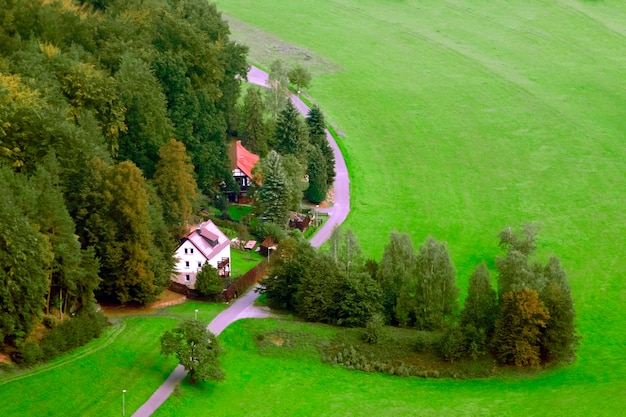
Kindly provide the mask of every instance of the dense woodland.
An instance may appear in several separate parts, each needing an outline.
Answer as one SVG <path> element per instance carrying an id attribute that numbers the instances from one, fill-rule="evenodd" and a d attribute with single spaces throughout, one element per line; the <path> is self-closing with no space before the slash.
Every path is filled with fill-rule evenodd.
<path id="1" fill-rule="evenodd" d="M 532 226 L 526 226 L 520 234 L 507 227 L 499 235 L 500 246 L 504 253 L 495 260 L 497 271 L 497 288 L 493 288 L 491 276 L 485 262 L 479 264 L 470 278 L 467 297 L 462 308 L 458 303 L 459 295 L 455 269 L 448 253 L 447 245 L 430 237 L 415 251 L 408 234 L 392 233 L 380 261 L 364 258 L 358 242 L 350 231 L 335 231 L 326 250 L 317 253 L 306 240 L 290 237 L 280 242 L 277 252 L 271 261 L 268 276 L 262 283 L 262 291 L 272 305 L 294 311 L 306 320 L 351 327 L 365 327 L 364 340 L 369 343 L 385 343 L 380 336 L 384 324 L 430 332 L 433 336 L 432 349 L 445 361 L 454 361 L 492 356 L 499 364 L 534 368 L 573 360 L 578 341 L 574 323 L 575 315 L 567 276 L 556 257 L 551 257 L 545 265 L 535 259 L 536 233 Z M 341 360 L 332 359 L 332 364 L 350 360 L 350 367 L 362 362 L 362 369 L 389 371 L 388 367 L 370 363 L 364 358 L 355 357 L 351 346 Z"/>
<path id="2" fill-rule="evenodd" d="M 45 352 L 30 352 L 36 341 L 28 335 L 43 322 L 51 331 L 70 317 L 84 315 L 100 330 L 103 320 L 93 312 L 94 301 L 144 304 L 153 301 L 167 284 L 174 266 L 173 252 L 180 237 L 202 207 L 216 206 L 225 212 L 228 194 L 239 190 L 231 175 L 227 149 L 234 135 L 262 158 L 257 175 L 264 178 L 263 185 L 255 188 L 260 231 L 285 226 L 289 210 L 299 209 L 305 191 L 310 201 L 321 202 L 334 179 L 334 156 L 325 139 L 323 113 L 315 106 L 305 121 L 287 99 L 290 80 L 298 89 L 309 84 L 311 76 L 299 66 L 289 71 L 278 61 L 272 66 L 270 89 L 249 88 L 242 97 L 241 85 L 247 74 L 246 47 L 229 40 L 229 28 L 214 5 L 201 0 L 7 0 L 0 5 L 0 255 L 0 346 L 32 358 L 52 356 Z"/>

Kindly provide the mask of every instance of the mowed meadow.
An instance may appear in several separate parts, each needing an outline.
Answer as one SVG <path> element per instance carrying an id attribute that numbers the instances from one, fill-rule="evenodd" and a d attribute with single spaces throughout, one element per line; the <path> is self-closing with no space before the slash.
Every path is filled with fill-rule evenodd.
<path id="1" fill-rule="evenodd" d="M 552 254 L 559 256 L 571 282 L 581 340 L 577 363 L 534 378 L 486 383 L 474 391 L 477 382 L 402 380 L 393 382 L 397 395 L 415 402 L 414 413 L 427 412 L 430 403 L 441 405 L 431 412 L 434 416 L 448 409 L 452 414 L 551 415 L 614 415 L 626 407 L 626 199 L 626 2 L 567 0 L 551 1 L 391 1 L 371 0 L 301 1 L 275 0 L 251 3 L 239 0 L 220 0 L 216 3 L 222 12 L 333 63 L 327 73 L 318 71 L 308 92 L 343 136 L 339 138 L 351 175 L 352 211 L 345 226 L 353 228 L 366 254 L 379 260 L 392 229 L 409 233 L 417 247 L 429 235 L 448 243 L 463 293 L 469 276 L 479 261 L 487 261 L 495 277 L 494 257 L 499 255 L 497 233 L 508 225 L 517 226 L 531 222 L 539 226 L 538 255 L 543 262 Z M 377 397 L 378 378 L 365 376 L 355 379 L 366 394 L 362 400 L 383 410 L 390 399 Z M 461 410 L 470 397 L 480 401 L 485 408 Z M 343 394 L 340 387 L 328 393 L 328 402 Z M 241 380 L 242 392 L 260 389 Z M 300 401 L 307 402 L 307 391 L 302 387 Z M 213 401 L 221 401 L 215 390 Z"/>

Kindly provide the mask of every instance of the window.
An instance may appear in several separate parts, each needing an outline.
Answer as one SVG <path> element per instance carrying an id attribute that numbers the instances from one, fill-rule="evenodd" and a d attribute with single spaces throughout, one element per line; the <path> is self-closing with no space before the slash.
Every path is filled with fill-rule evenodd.
<path id="1" fill-rule="evenodd" d="M 185 281 L 188 282 L 190 281 L 190 275 L 186 275 L 185 277 Z"/>
<path id="2" fill-rule="evenodd" d="M 192 253 L 194 253 L 194 249 L 192 248 L 190 248 L 190 253 L 194 254 Z"/>
<path id="3" fill-rule="evenodd" d="M 188 253 L 188 249 L 186 247 L 184 250 L 185 255 L 186 254 Z"/>
<path id="4" fill-rule="evenodd" d="M 190 266 L 190 262 L 188 261 L 186 261 L 186 267 L 189 267 Z"/>
<path id="5" fill-rule="evenodd" d="M 198 262 L 198 268 L 201 268 L 202 266 L 202 264 L 199 260 Z"/>

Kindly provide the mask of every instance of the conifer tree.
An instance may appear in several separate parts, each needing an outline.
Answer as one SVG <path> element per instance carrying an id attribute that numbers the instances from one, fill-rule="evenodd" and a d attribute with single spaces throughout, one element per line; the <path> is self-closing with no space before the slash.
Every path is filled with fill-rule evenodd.
<path id="1" fill-rule="evenodd" d="M 281 156 L 275 151 L 271 151 L 262 163 L 262 175 L 263 181 L 258 193 L 259 197 L 259 202 L 262 212 L 261 216 L 267 221 L 278 225 L 285 226 L 287 221 L 289 197 L 288 180 L 281 163 Z"/>
<path id="2" fill-rule="evenodd" d="M 265 108 L 260 91 L 258 87 L 250 87 L 247 91 L 244 100 L 242 112 L 243 125 L 241 134 L 243 146 L 250 151 L 263 157 L 268 153 L 268 128 L 265 122 L 264 117 Z"/>
<path id="3" fill-rule="evenodd" d="M 328 189 L 327 177 L 326 162 L 321 152 L 318 148 L 312 147 L 309 153 L 309 160 L 307 172 L 308 172 L 308 187 L 306 191 L 306 196 L 309 201 L 316 204 L 325 200 Z"/>
<path id="4" fill-rule="evenodd" d="M 301 115 L 291 101 L 288 101 L 287 105 L 280 113 L 276 123 L 276 129 L 275 133 L 276 139 L 276 151 L 282 154 L 292 154 L 297 156 L 306 160 L 306 152 L 308 141 L 308 133 Z"/>

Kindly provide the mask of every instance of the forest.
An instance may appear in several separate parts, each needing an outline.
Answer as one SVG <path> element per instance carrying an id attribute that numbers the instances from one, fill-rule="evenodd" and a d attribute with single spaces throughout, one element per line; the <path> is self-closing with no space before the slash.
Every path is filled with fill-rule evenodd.
<path id="1" fill-rule="evenodd" d="M 0 209 L 0 348 L 17 352 L 15 360 L 27 363 L 50 357 L 84 341 L 81 337 L 55 336 L 59 340 L 70 338 L 83 340 L 48 349 L 37 347 L 51 334 L 62 334 L 74 317 L 81 317 L 86 334 L 98 334 L 105 322 L 94 302 L 122 304 L 149 304 L 168 285 L 174 266 L 173 252 L 179 240 L 204 207 L 216 207 L 226 214 L 227 196 L 239 190 L 232 177 L 227 149 L 236 135 L 248 149 L 262 157 L 255 174 L 264 181 L 251 189 L 258 196 L 255 208 L 261 224 L 256 225 L 261 234 L 284 227 L 290 210 L 299 209 L 304 193 L 313 203 L 322 201 L 334 179 L 334 156 L 325 139 L 325 117 L 315 105 L 305 121 L 288 99 L 290 82 L 299 89 L 310 82 L 310 76 L 301 66 L 288 70 L 277 60 L 271 67 L 269 88 L 248 87 L 242 95 L 249 65 L 246 58 L 247 47 L 229 39 L 229 28 L 214 5 L 201 0 L 136 0 L 132 1 L 10 0 L 0 8 Z"/>
<path id="2" fill-rule="evenodd" d="M 247 73 L 246 48 L 230 40 L 228 27 L 215 7 L 203 1 L 78 1 L 8 0 L 0 10 L 0 170 L 0 346 L 12 348 L 21 346 L 36 326 L 54 327 L 70 317 L 90 316 L 96 328 L 102 320 L 93 311 L 95 301 L 144 304 L 154 300 L 167 283 L 174 265 L 172 255 L 179 235 L 193 218 L 195 209 L 233 185 L 227 154 L 227 143 L 240 93 L 240 86 Z"/>

